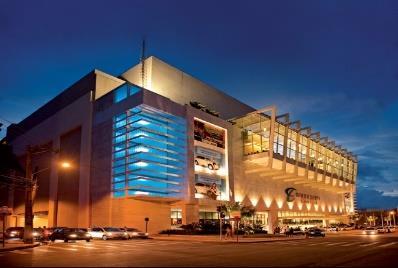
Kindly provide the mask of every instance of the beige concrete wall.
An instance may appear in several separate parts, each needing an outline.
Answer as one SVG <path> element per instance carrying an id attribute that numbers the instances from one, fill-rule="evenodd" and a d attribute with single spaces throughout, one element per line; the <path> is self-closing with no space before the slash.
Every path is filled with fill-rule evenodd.
<path id="1" fill-rule="evenodd" d="M 25 154 L 25 149 L 27 145 L 31 145 L 44 144 L 52 141 L 54 149 L 59 148 L 59 139 L 61 135 L 74 128 L 81 127 L 82 131 L 80 158 L 79 167 L 85 167 L 90 160 L 91 150 L 91 124 L 91 101 L 92 93 L 89 92 L 71 104 L 34 127 L 24 134 L 12 141 L 11 145 L 15 145 L 14 149 L 16 154 L 20 156 Z M 89 202 L 89 186 L 90 174 L 87 168 L 79 168 L 79 176 L 80 190 L 83 192 L 79 198 L 79 209 L 74 216 L 79 218 L 79 226 L 87 226 L 89 218 L 88 210 Z M 54 203 L 56 199 L 56 195 L 58 188 L 58 165 L 57 160 L 59 156 L 54 154 L 51 161 L 41 168 L 50 167 L 49 197 L 48 202 L 49 213 L 48 218 L 48 226 L 54 225 Z M 24 214 L 24 207 L 22 203 L 14 208 L 15 214 Z M 71 215 L 62 215 L 65 217 L 71 217 Z M 33 211 L 36 212 L 36 207 Z"/>
<path id="2" fill-rule="evenodd" d="M 182 105 L 191 103 L 189 101 L 197 101 L 202 103 L 208 107 L 219 112 L 221 118 L 228 119 L 254 111 L 254 109 L 234 98 L 213 87 L 170 65 L 155 57 L 150 57 L 145 61 L 146 67 L 146 84 L 145 88 L 170 99 Z M 122 77 L 131 82 L 136 84 L 141 85 L 141 65 L 139 64 L 122 74 Z"/>
<path id="3" fill-rule="evenodd" d="M 96 100 L 108 93 L 114 89 L 125 83 L 126 82 L 122 80 L 105 73 L 98 70 L 95 70 L 96 77 L 96 81 L 95 100 Z"/>

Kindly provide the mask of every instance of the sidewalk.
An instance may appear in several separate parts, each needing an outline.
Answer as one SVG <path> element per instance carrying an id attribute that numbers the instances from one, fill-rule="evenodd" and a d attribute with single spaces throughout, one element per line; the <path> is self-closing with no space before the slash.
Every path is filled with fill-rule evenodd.
<path id="1" fill-rule="evenodd" d="M 202 242 L 225 243 L 237 243 L 236 235 L 232 238 L 225 239 L 224 234 L 221 241 L 219 235 L 175 235 L 159 234 L 153 236 L 153 240 L 174 241 L 189 241 Z M 306 239 L 305 236 L 299 236 L 287 237 L 283 235 L 277 236 L 266 235 L 262 236 L 245 236 L 239 235 L 239 243 L 258 243 L 269 242 L 284 241 L 301 240 Z"/>
<path id="2" fill-rule="evenodd" d="M 3 249 L 2 242 L 1 240 L 0 242 L 0 252 L 3 252 L 17 250 L 23 249 L 36 247 L 40 245 L 39 241 L 32 244 L 24 244 L 23 241 L 6 241 L 5 246 Z"/>

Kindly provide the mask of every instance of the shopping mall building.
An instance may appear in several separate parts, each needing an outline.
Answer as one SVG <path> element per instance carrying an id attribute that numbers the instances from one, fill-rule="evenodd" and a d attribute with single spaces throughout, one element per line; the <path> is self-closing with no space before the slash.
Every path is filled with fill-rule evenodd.
<path id="1" fill-rule="evenodd" d="M 257 110 L 154 57 L 150 57 L 117 77 L 98 70 L 92 71 L 18 124 L 9 126 L 6 139 L 23 162 L 26 146 L 45 145 L 58 150 L 56 154 L 50 150 L 33 156 L 32 164 L 35 169 L 44 171 L 37 174 L 38 186 L 34 204 L 34 226 L 128 226 L 144 228 L 145 218 L 149 218 L 149 232 L 153 233 L 188 223 L 218 219 L 217 206 L 229 201 L 237 201 L 256 210 L 253 220 L 271 232 L 277 225 L 327 225 L 334 222 L 347 222 L 353 212 L 357 169 L 357 160 L 350 152 L 299 121 L 292 121 L 288 114 L 279 115 L 276 106 L 270 106 Z M 24 224 L 24 194 L 16 189 L 9 192 L 8 204 L 14 208 L 8 223 L 11 226 Z M 60 160 L 71 162 L 71 169 L 62 169 L 59 165 Z"/>

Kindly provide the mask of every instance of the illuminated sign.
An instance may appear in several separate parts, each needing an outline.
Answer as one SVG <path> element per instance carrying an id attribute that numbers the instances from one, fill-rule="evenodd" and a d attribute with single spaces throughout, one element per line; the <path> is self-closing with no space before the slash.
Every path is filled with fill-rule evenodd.
<path id="1" fill-rule="evenodd" d="M 300 198 L 302 203 L 309 203 L 312 201 L 316 204 L 319 199 L 320 201 L 320 197 L 315 195 L 308 194 L 297 192 L 297 189 L 293 188 L 294 187 L 290 187 L 285 189 L 286 197 L 286 201 L 289 202 L 293 202 L 296 198 Z"/>

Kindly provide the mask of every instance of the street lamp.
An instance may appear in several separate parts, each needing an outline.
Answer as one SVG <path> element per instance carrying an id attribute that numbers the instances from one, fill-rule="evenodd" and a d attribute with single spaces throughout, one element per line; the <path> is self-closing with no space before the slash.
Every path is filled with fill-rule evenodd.
<path id="1" fill-rule="evenodd" d="M 394 224 L 394 226 L 396 226 L 395 213 L 395 211 L 390 211 L 390 215 L 392 215 Z"/>
<path id="2" fill-rule="evenodd" d="M 32 234 L 33 228 L 33 220 L 34 216 L 33 211 L 33 202 L 35 197 L 35 193 L 37 188 L 37 179 L 36 175 L 40 173 L 49 169 L 50 168 L 45 168 L 39 171 L 37 167 L 33 173 L 32 170 L 32 156 L 48 152 L 59 153 L 59 150 L 55 150 L 50 146 L 38 147 L 34 147 L 28 146 L 26 153 L 26 172 L 25 177 L 26 181 L 25 192 L 25 213 L 24 236 L 24 243 L 33 243 L 33 238 Z M 70 167 L 70 163 L 65 162 L 60 166 L 65 168 Z"/>
<path id="3" fill-rule="evenodd" d="M 61 161 L 61 166 L 62 168 L 67 169 L 71 168 L 72 166 L 69 162 L 65 161 L 63 161 L 62 163 Z"/>

